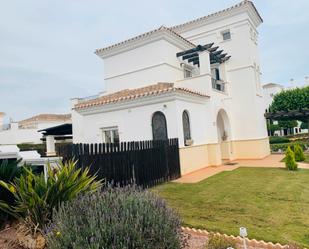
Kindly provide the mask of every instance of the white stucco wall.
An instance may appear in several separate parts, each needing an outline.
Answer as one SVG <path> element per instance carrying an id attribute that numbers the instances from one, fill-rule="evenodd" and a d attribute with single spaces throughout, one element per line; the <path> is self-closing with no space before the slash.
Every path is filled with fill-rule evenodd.
<path id="1" fill-rule="evenodd" d="M 228 141 L 252 141 L 267 138 L 266 123 L 264 116 L 265 107 L 260 80 L 260 66 L 257 39 L 258 35 L 257 28 L 259 21 L 253 20 L 251 15 L 244 8 L 230 13 L 226 12 L 221 18 L 213 19 L 200 25 L 190 25 L 186 28 L 174 29 L 181 35 L 196 45 L 204 45 L 212 42 L 232 58 L 220 65 L 221 77 L 226 83 L 226 93 L 218 92 L 212 88 L 210 65 L 208 52 L 200 53 L 199 59 L 200 63 L 199 74 L 191 78 L 184 79 L 181 63 L 176 56 L 177 52 L 186 50 L 170 41 L 159 39 L 128 50 L 129 45 L 124 47 L 125 51 L 113 54 L 104 58 L 106 94 L 125 89 L 142 87 L 160 82 L 174 82 L 176 87 L 183 87 L 206 94 L 210 97 L 201 101 L 189 101 L 177 98 L 167 101 L 163 99 L 134 106 L 124 103 L 122 109 L 102 107 L 91 108 L 87 111 L 72 111 L 74 143 L 97 143 L 102 142 L 102 127 L 119 126 L 120 141 L 145 140 L 152 139 L 151 116 L 156 111 L 161 111 L 166 115 L 169 138 L 179 137 L 180 146 L 184 147 L 182 120 L 182 113 L 184 109 L 189 112 L 191 128 L 191 135 L 194 145 L 217 144 L 222 139 L 218 136 L 217 117 L 220 110 L 224 110 L 228 120 Z M 222 31 L 231 30 L 231 40 L 223 41 Z M 234 143 L 237 153 L 241 154 L 240 143 Z M 215 145 L 210 150 L 217 151 Z"/>
<path id="2" fill-rule="evenodd" d="M 38 122 L 37 128 L 33 129 L 21 129 L 18 127 L 18 123 L 11 123 L 11 128 L 7 130 L 0 130 L 0 145 L 14 145 L 24 143 L 37 144 L 42 143 L 41 137 L 42 138 L 43 137 L 41 132 L 38 132 L 39 130 L 59 125 L 63 124 L 63 122 L 55 121 L 43 121 L 39 123 Z"/>
<path id="3" fill-rule="evenodd" d="M 228 95 L 221 102 L 228 103 L 229 109 L 229 118 L 231 122 L 233 140 L 257 139 L 267 137 L 266 122 L 264 116 L 265 108 L 262 89 L 260 79 L 260 65 L 258 49 L 258 35 L 257 26 L 252 22 L 248 13 L 244 11 L 235 15 L 227 16 L 215 22 L 207 22 L 200 26 L 194 26 L 177 30 L 182 36 L 194 43 L 204 45 L 212 42 L 226 53 L 232 56 L 230 60 L 225 63 L 225 79 L 228 85 Z M 231 34 L 231 40 L 223 41 L 222 34 L 224 30 L 230 30 Z"/>
<path id="4" fill-rule="evenodd" d="M 179 47 L 162 38 L 145 45 L 138 47 L 128 51 L 104 58 L 105 82 L 106 92 L 109 93 L 129 88 L 136 88 L 141 87 L 159 82 L 173 82 L 183 77 L 183 71 L 180 66 L 180 63 L 176 56 L 177 52 L 183 51 L 184 48 Z"/>
<path id="5" fill-rule="evenodd" d="M 37 129 L 19 129 L 17 123 L 12 123 L 11 125 L 11 129 L 7 130 L 4 130 L 0 131 L 0 144 L 3 145 L 14 145 L 22 143 L 29 143 L 34 144 L 41 143 L 43 142 L 39 139 L 42 137 L 42 134 L 37 131 Z"/>

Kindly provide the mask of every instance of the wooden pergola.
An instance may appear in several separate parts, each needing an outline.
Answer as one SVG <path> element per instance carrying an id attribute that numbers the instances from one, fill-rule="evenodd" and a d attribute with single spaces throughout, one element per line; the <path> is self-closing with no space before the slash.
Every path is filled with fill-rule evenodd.
<path id="1" fill-rule="evenodd" d="M 208 43 L 210 44 L 203 45 L 199 45 L 196 47 L 176 54 L 177 57 L 182 57 L 182 60 L 188 60 L 189 63 L 193 63 L 193 65 L 197 65 L 199 67 L 200 64 L 199 59 L 199 52 L 205 51 L 207 50 L 210 54 L 210 63 L 213 64 L 218 63 L 222 63 L 230 59 L 232 57 L 227 54 L 228 53 L 223 53 L 223 50 L 218 50 L 219 48 L 218 46 L 214 47 L 213 48 L 214 43 Z"/>
<path id="2" fill-rule="evenodd" d="M 276 112 L 270 112 L 266 111 L 265 115 L 266 119 L 275 120 L 308 120 L 309 118 L 309 109 L 303 109 L 301 110 L 282 111 Z"/>
<path id="3" fill-rule="evenodd" d="M 308 134 L 309 132 L 309 109 L 302 109 L 298 110 L 281 111 L 275 112 L 269 112 L 267 109 L 266 112 L 264 115 L 266 119 L 271 121 L 274 120 L 278 121 L 283 120 L 298 120 L 306 122 L 307 120 L 308 126 Z"/>

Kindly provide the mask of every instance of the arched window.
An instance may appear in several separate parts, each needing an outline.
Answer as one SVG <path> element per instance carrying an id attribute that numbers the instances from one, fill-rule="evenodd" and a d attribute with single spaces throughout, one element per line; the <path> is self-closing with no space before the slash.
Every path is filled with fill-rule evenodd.
<path id="1" fill-rule="evenodd" d="M 184 141 L 184 145 L 186 146 L 191 145 L 187 142 L 189 142 L 190 139 L 191 141 L 191 135 L 190 124 L 189 115 L 187 111 L 183 111 L 182 118 L 183 125 Z"/>
<path id="2" fill-rule="evenodd" d="M 158 111 L 153 114 L 152 120 L 152 124 L 153 140 L 166 140 L 168 139 L 167 128 L 167 124 L 165 116 L 163 113 Z"/>

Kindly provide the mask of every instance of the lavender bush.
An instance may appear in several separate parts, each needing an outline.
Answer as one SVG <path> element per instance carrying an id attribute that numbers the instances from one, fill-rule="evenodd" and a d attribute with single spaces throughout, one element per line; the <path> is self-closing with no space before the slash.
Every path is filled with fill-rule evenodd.
<path id="1" fill-rule="evenodd" d="M 61 249 L 65 248 L 84 249 L 180 249 L 180 222 L 178 216 L 170 209 L 166 206 L 165 202 L 149 191 L 144 191 L 134 187 L 125 187 L 123 188 L 109 188 L 103 192 L 99 192 L 82 196 L 70 202 L 64 203 L 54 214 L 53 220 L 54 222 L 47 235 L 48 249 Z"/>

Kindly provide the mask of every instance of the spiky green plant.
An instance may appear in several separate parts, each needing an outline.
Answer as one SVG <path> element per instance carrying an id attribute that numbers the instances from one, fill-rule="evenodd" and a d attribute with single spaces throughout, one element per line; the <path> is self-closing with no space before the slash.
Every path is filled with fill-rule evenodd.
<path id="1" fill-rule="evenodd" d="M 289 170 L 293 170 L 291 171 L 297 170 L 298 165 L 297 164 L 295 160 L 295 156 L 293 151 L 291 150 L 290 146 L 289 146 L 286 151 L 285 156 L 285 160 L 286 168 Z"/>
<path id="2" fill-rule="evenodd" d="M 0 185 L 5 188 L 13 194 L 15 201 L 13 204 L 2 202 L 0 208 L 10 214 L 18 218 L 27 218 L 27 222 L 31 229 L 43 229 L 51 220 L 53 208 L 57 208 L 63 202 L 71 200 L 81 193 L 97 190 L 102 185 L 101 181 L 96 181 L 96 176 L 89 176 L 89 168 L 83 169 L 76 167 L 76 162 L 70 161 L 66 163 L 59 162 L 57 167 L 53 169 L 48 165 L 47 180 L 45 179 L 44 174 L 36 175 L 30 170 L 32 169 L 24 168 L 25 173 L 11 183 L 0 181 Z"/>
<path id="3" fill-rule="evenodd" d="M 20 160 L 8 161 L 10 160 L 3 160 L 0 164 L 0 180 L 4 182 L 8 183 L 19 177 L 22 173 L 22 168 L 17 165 L 20 163 Z M 9 191 L 5 188 L 0 185 L 0 201 L 10 204 L 10 205 L 14 203 L 14 195 Z M 10 218 L 8 214 L 5 212 L 1 211 L 1 206 L 0 208 L 0 227 L 1 229 L 1 224 L 3 224 Z"/>
<path id="4" fill-rule="evenodd" d="M 302 148 L 299 144 L 296 144 L 294 147 L 295 161 L 297 162 L 301 162 L 305 160 L 305 156 L 304 152 Z"/>

